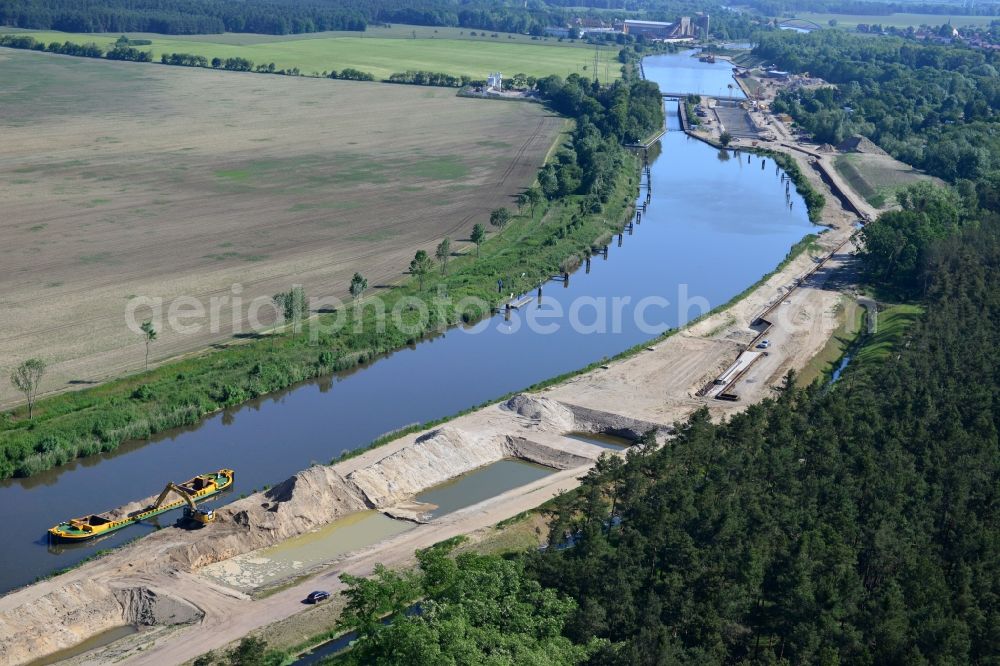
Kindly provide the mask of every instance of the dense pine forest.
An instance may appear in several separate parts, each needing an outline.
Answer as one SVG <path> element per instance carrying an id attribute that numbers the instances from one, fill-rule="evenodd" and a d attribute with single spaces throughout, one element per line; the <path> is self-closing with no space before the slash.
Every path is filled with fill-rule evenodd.
<path id="1" fill-rule="evenodd" d="M 530 10 L 519 4 L 447 0 L 419 0 L 403 3 L 385 0 L 0 0 L 0 24 L 23 28 L 50 29 L 72 32 L 151 32 L 167 34 L 184 34 L 238 32 L 274 34 L 303 33 L 330 30 L 363 31 L 369 23 L 402 23 L 418 25 L 457 26 L 540 34 L 544 26 L 557 19 L 559 11 L 549 12 L 544 5 Z"/>
<path id="2" fill-rule="evenodd" d="M 991 16 L 1000 15 L 1000 5 L 992 3 L 952 2 L 922 2 L 918 0 L 903 1 L 859 0 L 751 0 L 746 4 L 768 16 L 794 16 L 796 12 L 818 12 L 857 15 L 883 16 L 895 13 L 911 13 L 928 15 L 927 24 L 941 23 L 940 19 L 934 21 L 934 16 L 976 15 Z"/>

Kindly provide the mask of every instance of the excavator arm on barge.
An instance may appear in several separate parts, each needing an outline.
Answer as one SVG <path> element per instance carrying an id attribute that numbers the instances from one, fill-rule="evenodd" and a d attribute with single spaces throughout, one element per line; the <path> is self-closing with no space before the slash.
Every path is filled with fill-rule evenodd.
<path id="1" fill-rule="evenodd" d="M 184 510 L 184 519 L 198 527 L 214 522 L 215 516 L 214 510 L 199 509 L 188 491 L 184 487 L 169 481 L 161 493 L 151 507 L 153 509 L 159 508 L 171 492 L 174 492 L 182 497 L 188 506 Z"/>

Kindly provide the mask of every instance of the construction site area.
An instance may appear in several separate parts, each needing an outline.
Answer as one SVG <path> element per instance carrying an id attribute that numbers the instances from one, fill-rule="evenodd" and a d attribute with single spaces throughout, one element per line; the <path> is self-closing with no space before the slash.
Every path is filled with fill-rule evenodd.
<path id="1" fill-rule="evenodd" d="M 141 664 L 179 663 L 306 610 L 301 601 L 311 589 L 341 590 L 340 573 L 369 574 L 377 562 L 392 567 L 412 563 L 415 551 L 456 535 L 474 533 L 533 508 L 574 487 L 602 453 L 621 454 L 599 440 L 580 439 L 579 433 L 608 434 L 633 440 L 652 429 L 665 442 L 675 423 L 703 406 L 719 419 L 771 395 L 789 370 L 798 369 L 823 347 L 836 326 L 844 272 L 851 259 L 854 215 L 830 205 L 824 220 L 832 228 L 820 237 L 820 255 L 801 254 L 738 302 L 631 356 L 577 376 L 535 395 L 521 395 L 454 419 L 444 426 L 412 434 L 331 466 L 314 466 L 279 484 L 216 510 L 213 523 L 200 530 L 165 529 L 76 569 L 14 592 L 0 599 L 0 658 L 15 665 L 84 643 L 92 648 L 79 663 L 119 662 Z M 436 487 L 509 461 L 533 464 L 536 473 L 516 487 L 497 486 L 498 494 L 469 503 L 459 502 L 443 513 L 425 495 Z M 735 373 L 727 370 L 761 338 L 763 321 L 772 345 Z M 725 376 L 724 389 L 739 400 L 719 400 L 701 390 Z M 94 637 L 114 637 L 107 647 L 93 646 Z M 824 187 L 814 171 L 809 174 L 817 187 Z M 315 543 L 335 543 L 339 547 L 317 548 Z M 139 632 L 120 636 L 123 626 Z"/>
<path id="2" fill-rule="evenodd" d="M 169 504 L 185 510 L 180 520 L 79 566 L 0 597 L 0 662 L 23 665 L 42 657 L 74 663 L 175 664 L 232 644 L 251 632 L 267 632 L 276 645 L 295 645 L 312 635 L 306 628 L 332 625 L 338 604 L 318 608 L 302 602 L 317 589 L 339 596 L 342 574 L 370 575 L 378 564 L 397 569 L 413 565 L 416 551 L 463 534 L 474 544 L 497 533 L 497 526 L 575 487 L 602 455 L 624 456 L 629 445 L 650 433 L 665 446 L 679 423 L 701 408 L 718 421 L 777 394 L 789 372 L 800 370 L 824 349 L 842 322 L 844 299 L 853 299 L 855 236 L 860 221 L 874 218 L 878 211 L 846 183 L 830 156 L 794 138 L 786 126 L 739 101 L 703 99 L 704 108 L 714 114 L 714 121 L 694 127 L 681 120 L 690 135 L 717 146 L 723 129 L 742 127 L 761 133 L 757 138 L 738 136 L 736 146 L 764 147 L 790 155 L 812 188 L 827 197 L 820 222 L 825 228 L 807 247 L 732 301 L 621 355 L 538 391 L 522 392 L 328 464 L 315 464 L 274 485 L 213 509 L 200 509 L 194 504 L 232 480 L 233 470 L 225 469 L 165 487 L 163 492 L 110 511 L 67 521 L 52 529 L 87 536 L 164 507 L 172 492 L 182 498 Z M 648 166 L 643 170 L 645 201 L 625 223 L 629 235 L 651 203 L 652 178 Z M 778 182 L 777 207 L 787 214 L 790 184 L 776 168 L 773 181 Z M 745 168 L 742 152 L 732 172 Z M 543 545 L 538 527 L 532 546 Z M 666 192 L 663 200 L 669 202 L 680 193 Z M 760 174 L 771 163 L 761 159 Z"/>

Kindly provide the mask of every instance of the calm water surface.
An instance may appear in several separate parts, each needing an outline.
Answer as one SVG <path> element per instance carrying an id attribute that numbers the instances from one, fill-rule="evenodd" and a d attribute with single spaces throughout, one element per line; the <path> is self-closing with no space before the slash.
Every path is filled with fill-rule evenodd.
<path id="1" fill-rule="evenodd" d="M 426 490 L 415 496 L 417 501 L 436 505 L 438 507 L 428 513 L 432 517 L 438 517 L 478 503 L 495 496 L 545 477 L 557 470 L 519 460 L 501 460 L 475 470 L 444 483 Z"/>
<path id="2" fill-rule="evenodd" d="M 170 432 L 147 442 L 129 443 L 114 453 L 81 460 L 26 480 L 11 480 L 0 484 L 0 520 L 5 526 L 5 538 L 0 546 L 0 591 L 5 591 L 158 528 L 157 524 L 136 525 L 88 544 L 48 545 L 45 529 L 66 518 L 109 509 L 157 492 L 166 482 L 227 466 L 236 469 L 235 489 L 217 504 L 283 479 L 314 462 L 325 463 L 396 428 L 440 418 L 621 351 L 656 335 L 635 321 L 634 305 L 649 296 L 669 300 L 670 306 L 646 308 L 646 320 L 657 330 L 679 325 L 738 294 L 781 261 L 791 245 L 816 228 L 808 222 L 804 202 L 794 194 L 790 210 L 773 162 L 720 152 L 677 131 L 676 108 L 670 106 L 669 130 L 652 165 L 652 202 L 635 231 L 611 242 L 608 259 L 594 258 L 589 274 L 582 267 L 567 283 L 548 282 L 543 293 L 566 312 L 575 309 L 582 333 L 563 322 L 556 333 L 542 334 L 527 326 L 525 312 L 540 312 L 534 304 L 508 322 L 497 316 L 469 331 L 455 329 L 413 348 L 403 349 L 364 368 L 316 381 L 208 418 L 196 427 Z M 645 74 L 666 90 L 712 93 L 729 82 L 729 64 L 709 65 L 681 54 L 646 59 Z M 629 297 L 618 329 L 595 314 L 602 301 Z M 161 526 L 170 527 L 176 515 L 160 515 Z"/>

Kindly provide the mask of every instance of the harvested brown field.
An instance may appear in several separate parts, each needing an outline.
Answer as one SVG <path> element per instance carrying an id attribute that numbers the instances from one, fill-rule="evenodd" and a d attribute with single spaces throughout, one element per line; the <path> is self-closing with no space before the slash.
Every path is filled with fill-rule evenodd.
<path id="1" fill-rule="evenodd" d="M 211 297 L 232 297 L 237 283 L 244 304 L 302 283 L 309 295 L 346 297 L 351 274 L 361 270 L 373 288 L 400 279 L 417 248 L 431 249 L 446 234 L 463 246 L 472 227 L 531 182 L 564 121 L 537 105 L 456 98 L 453 90 L 298 78 L 109 62 L 0 49 L 0 133 L 0 197 L 2 201 L 0 261 L 0 369 L 5 375 L 19 360 L 38 355 L 50 364 L 42 390 L 53 391 L 96 382 L 143 368 L 144 343 L 125 323 L 126 306 L 137 295 L 173 301 L 191 295 L 208 309 Z M 214 331 L 203 317 L 186 321 L 205 324 L 189 334 L 164 329 L 150 350 L 152 362 L 232 339 L 235 328 L 230 300 L 220 306 Z M 0 404 L 18 400 L 6 381 L 0 389 Z M 245 306 L 235 325 L 248 331 Z M 260 319 L 273 320 L 273 311 L 263 307 Z"/>

